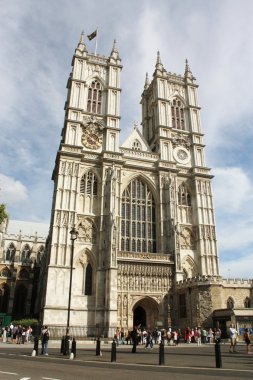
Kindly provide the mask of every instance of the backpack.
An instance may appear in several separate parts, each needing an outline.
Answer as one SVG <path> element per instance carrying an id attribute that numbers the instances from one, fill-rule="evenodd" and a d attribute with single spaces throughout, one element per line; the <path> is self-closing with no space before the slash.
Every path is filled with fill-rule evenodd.
<path id="1" fill-rule="evenodd" d="M 43 341 L 48 341 L 49 339 L 49 333 L 47 329 L 43 335 Z"/>

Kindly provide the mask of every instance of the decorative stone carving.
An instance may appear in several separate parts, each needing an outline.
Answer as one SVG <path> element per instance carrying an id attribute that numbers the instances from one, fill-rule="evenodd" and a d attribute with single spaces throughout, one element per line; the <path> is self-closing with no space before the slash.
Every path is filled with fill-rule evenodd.
<path id="1" fill-rule="evenodd" d="M 181 249 L 194 249 L 194 240 L 192 231 L 188 228 L 184 227 L 181 232 L 180 235 L 180 245 Z"/>
<path id="2" fill-rule="evenodd" d="M 77 228 L 78 230 L 79 236 L 78 234 L 78 239 L 84 242 L 92 243 L 93 237 L 93 229 L 94 227 L 92 222 L 87 219 L 84 219 L 80 221 Z"/>
<path id="3" fill-rule="evenodd" d="M 172 133 L 172 143 L 173 147 L 182 146 L 188 150 L 191 144 L 191 142 L 188 136 L 185 136 L 181 134 L 177 133 Z"/>
<path id="4" fill-rule="evenodd" d="M 87 263 L 87 255 L 84 253 L 82 253 L 79 258 L 78 260 L 84 267 Z"/>

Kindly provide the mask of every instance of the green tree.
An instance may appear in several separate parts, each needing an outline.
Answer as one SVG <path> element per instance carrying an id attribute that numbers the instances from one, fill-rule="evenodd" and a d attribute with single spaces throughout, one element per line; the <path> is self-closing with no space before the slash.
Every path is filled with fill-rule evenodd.
<path id="1" fill-rule="evenodd" d="M 0 204 L 0 225 L 8 216 L 6 209 L 6 206 L 4 204 Z"/>

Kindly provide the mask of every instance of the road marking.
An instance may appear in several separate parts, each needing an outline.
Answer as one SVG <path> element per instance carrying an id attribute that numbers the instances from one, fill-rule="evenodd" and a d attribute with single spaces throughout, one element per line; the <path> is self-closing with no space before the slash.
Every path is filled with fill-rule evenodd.
<path id="1" fill-rule="evenodd" d="M 49 380 L 61 380 L 59 379 L 51 378 L 43 377 L 42 378 L 42 379 Z"/>
<path id="2" fill-rule="evenodd" d="M 14 375 L 19 375 L 17 373 L 13 373 L 9 372 L 0 371 L 1 374 L 5 374 Z"/>
<path id="3" fill-rule="evenodd" d="M 200 367 L 178 366 L 174 366 L 164 365 L 160 367 L 163 368 L 169 368 L 182 369 L 197 370 L 195 369 L 201 370 L 205 370 L 207 369 L 211 371 L 217 371 L 222 372 L 220 371 L 227 372 L 225 371 L 244 372 L 248 372 L 252 374 L 253 370 L 244 369 L 224 368 L 204 367 Z M 85 360 L 81 362 L 88 363 L 105 364 L 105 363 L 109 365 L 111 364 L 113 366 L 117 364 L 117 365 L 122 366 L 127 366 L 131 367 L 132 366 L 154 368 L 158 368 L 158 366 L 156 365 L 150 364 L 152 365 L 147 364 L 127 363 L 121 363 L 117 362 L 112 363 L 104 361 Z"/>
<path id="4" fill-rule="evenodd" d="M 26 377 L 24 378 L 19 379 L 22 380 L 30 380 L 32 378 L 28 377 L 30 378 Z"/>

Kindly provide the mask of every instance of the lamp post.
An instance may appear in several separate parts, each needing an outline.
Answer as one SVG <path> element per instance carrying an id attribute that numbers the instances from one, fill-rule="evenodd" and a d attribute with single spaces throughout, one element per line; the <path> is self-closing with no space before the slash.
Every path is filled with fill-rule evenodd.
<path id="1" fill-rule="evenodd" d="M 66 331 L 66 335 L 67 335 L 69 331 L 70 313 L 71 298 L 72 284 L 72 279 L 73 265 L 74 247 L 74 243 L 78 236 L 78 231 L 73 227 L 70 232 L 71 238 L 70 236 L 71 242 L 71 254 L 70 273 L 70 279 L 69 290 L 68 307 L 67 324 Z"/>

